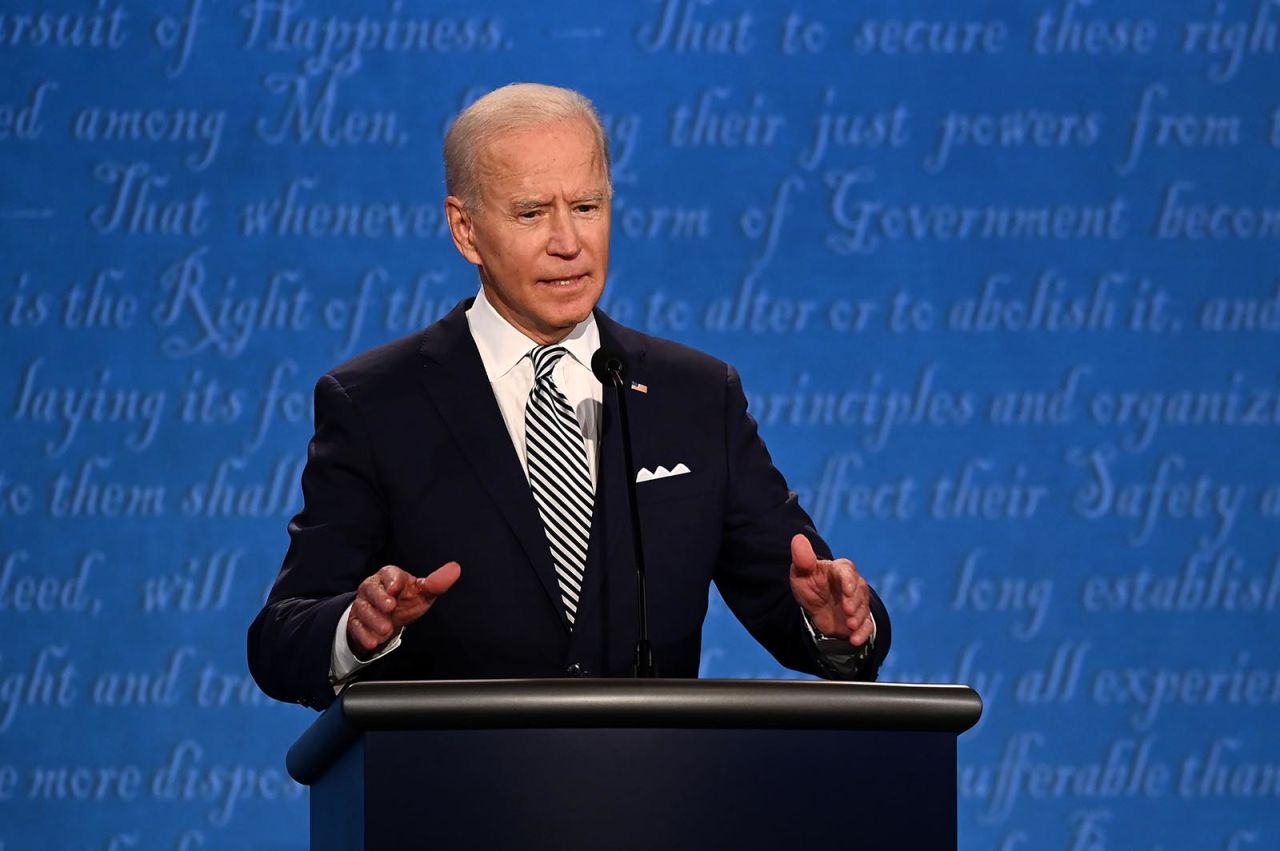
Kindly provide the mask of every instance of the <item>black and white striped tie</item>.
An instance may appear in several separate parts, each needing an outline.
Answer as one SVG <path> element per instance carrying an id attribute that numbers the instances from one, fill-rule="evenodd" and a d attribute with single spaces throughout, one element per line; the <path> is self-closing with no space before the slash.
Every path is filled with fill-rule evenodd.
<path id="1" fill-rule="evenodd" d="M 529 353 L 534 369 L 534 380 L 526 407 L 526 455 L 531 491 L 542 519 L 568 620 L 571 626 L 575 621 L 584 573 L 594 497 L 584 440 L 576 414 L 551 377 L 554 366 L 568 352 L 563 346 L 539 346 Z"/>

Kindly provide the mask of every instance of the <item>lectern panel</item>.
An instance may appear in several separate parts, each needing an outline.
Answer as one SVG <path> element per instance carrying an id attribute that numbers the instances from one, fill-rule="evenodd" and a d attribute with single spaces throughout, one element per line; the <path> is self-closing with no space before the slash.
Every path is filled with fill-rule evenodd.
<path id="1" fill-rule="evenodd" d="M 956 793 L 954 772 L 937 769 L 955 762 L 955 735 L 859 731 L 692 730 L 682 729 L 481 730 L 371 732 L 365 739 L 367 850 L 415 848 L 626 849 L 787 848 L 815 842 L 815 847 L 866 848 L 954 848 L 956 844 Z"/>

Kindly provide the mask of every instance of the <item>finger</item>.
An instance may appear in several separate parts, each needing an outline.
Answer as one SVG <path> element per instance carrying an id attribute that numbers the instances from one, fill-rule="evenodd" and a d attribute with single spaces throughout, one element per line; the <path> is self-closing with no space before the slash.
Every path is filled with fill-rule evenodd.
<path id="1" fill-rule="evenodd" d="M 358 590 L 357 599 L 365 600 L 374 610 L 388 613 L 395 609 L 396 603 L 395 598 L 386 593 L 380 576 L 376 574 L 363 581 Z"/>
<path id="2" fill-rule="evenodd" d="M 388 637 L 392 629 L 391 619 L 377 609 L 367 601 L 358 600 L 353 605 L 351 615 L 367 632 L 381 639 Z"/>
<path id="3" fill-rule="evenodd" d="M 872 624 L 872 621 L 868 597 L 863 597 L 859 602 L 853 614 L 847 618 L 846 623 L 851 632 L 856 632 L 866 625 Z"/>
<path id="4" fill-rule="evenodd" d="M 828 562 L 827 585 L 833 600 L 845 601 L 852 597 L 856 589 L 856 581 L 849 561 L 845 559 L 839 559 Z"/>
<path id="5" fill-rule="evenodd" d="M 360 622 L 366 629 L 370 633 L 377 637 L 380 643 L 390 637 L 395 628 L 392 619 L 379 613 L 375 613 L 367 618 L 361 618 Z"/>
<path id="6" fill-rule="evenodd" d="M 364 651 L 371 651 L 383 642 L 357 618 L 353 617 L 348 619 L 348 627 L 347 631 L 349 643 L 353 643 Z"/>
<path id="7" fill-rule="evenodd" d="M 448 591 L 460 577 L 461 567 L 456 561 L 450 561 L 426 576 L 417 580 L 418 587 L 426 594 L 433 598 L 441 595 Z"/>
<path id="8" fill-rule="evenodd" d="M 850 637 L 850 643 L 855 646 L 861 646 L 870 640 L 872 632 L 872 623 L 870 618 L 866 617 L 857 629 L 852 630 Z"/>
<path id="9" fill-rule="evenodd" d="M 866 601 L 866 583 L 846 561 L 845 565 L 840 574 L 840 597 L 843 610 L 846 616 L 852 616 Z"/>
<path id="10" fill-rule="evenodd" d="M 844 600 L 844 612 L 851 622 L 850 629 L 856 628 L 852 621 L 856 619 L 860 624 L 862 618 L 869 616 L 869 602 L 870 598 L 869 587 L 860 579 L 856 586 L 854 594 Z"/>
<path id="11" fill-rule="evenodd" d="M 803 534 L 796 534 L 791 540 L 791 559 L 793 572 L 799 576 L 807 576 L 813 573 L 818 567 L 818 560 L 811 544 Z"/>
<path id="12" fill-rule="evenodd" d="M 362 609 L 353 608 L 353 612 L 358 618 L 361 623 L 368 631 L 382 639 L 388 638 L 397 625 L 393 621 L 395 615 L 394 610 L 383 613 L 370 605 Z"/>
<path id="13" fill-rule="evenodd" d="M 380 583 L 384 591 L 392 597 L 396 596 L 404 587 L 406 583 L 406 577 L 411 578 L 405 571 L 394 565 L 385 565 L 376 574 L 380 579 Z"/>
<path id="14" fill-rule="evenodd" d="M 371 622 L 381 615 L 379 611 L 370 600 L 360 597 L 358 597 L 352 605 L 351 616 L 365 623 Z"/>

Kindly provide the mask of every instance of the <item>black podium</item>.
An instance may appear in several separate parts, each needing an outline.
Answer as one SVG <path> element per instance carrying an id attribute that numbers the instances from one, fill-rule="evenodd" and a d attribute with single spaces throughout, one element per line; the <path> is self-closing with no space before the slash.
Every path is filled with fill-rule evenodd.
<path id="1" fill-rule="evenodd" d="M 288 751 L 288 772 L 311 789 L 311 848 L 376 851 L 391 849 L 787 849 L 805 846 L 880 849 L 956 848 L 956 740 L 982 713 L 979 695 L 966 686 L 841 683 L 800 681 L 551 679 L 529 680 L 361 683 L 350 686 Z"/>

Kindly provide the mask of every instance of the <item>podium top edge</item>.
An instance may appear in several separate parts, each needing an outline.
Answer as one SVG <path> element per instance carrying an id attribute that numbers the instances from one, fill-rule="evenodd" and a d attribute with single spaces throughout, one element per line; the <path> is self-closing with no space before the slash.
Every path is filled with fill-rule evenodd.
<path id="1" fill-rule="evenodd" d="M 534 679 L 530 680 L 397 681 L 356 683 L 339 696 L 340 711 L 348 725 L 360 730 L 573 727 L 705 727 L 823 729 L 893 729 L 960 733 L 975 725 L 982 711 L 981 698 L 967 685 L 745 680 Z"/>
<path id="2" fill-rule="evenodd" d="M 523 679 L 519 680 L 398 681 L 354 683 L 305 731 L 287 755 L 290 775 L 306 784 L 364 733 L 376 731 L 571 728 L 624 728 L 913 731 L 958 735 L 975 725 L 981 715 L 982 701 L 976 691 L 966 685 L 744 680 Z"/>

